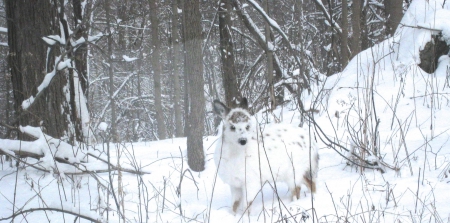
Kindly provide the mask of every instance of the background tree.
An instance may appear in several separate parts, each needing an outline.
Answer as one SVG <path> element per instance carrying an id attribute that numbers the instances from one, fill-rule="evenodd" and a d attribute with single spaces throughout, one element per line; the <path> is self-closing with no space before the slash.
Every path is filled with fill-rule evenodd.
<path id="1" fill-rule="evenodd" d="M 161 53 L 160 50 L 159 29 L 158 10 L 159 8 L 156 0 L 149 0 L 149 10 L 151 26 L 151 59 L 153 77 L 154 87 L 155 108 L 156 112 L 156 119 L 158 131 L 158 139 L 166 139 L 166 125 L 164 121 L 164 116 L 162 107 L 161 96 L 161 64 L 160 57 Z"/>
<path id="2" fill-rule="evenodd" d="M 108 64 L 106 64 L 109 80 L 109 98 L 111 110 L 111 117 L 110 121 L 111 125 L 111 134 L 113 142 L 118 142 L 120 138 L 117 132 L 117 124 L 116 119 L 117 121 L 115 97 L 114 90 L 115 92 L 114 81 L 114 72 L 113 59 L 112 61 L 113 55 L 113 50 L 112 48 L 113 40 L 111 24 L 110 19 L 111 21 L 110 10 L 110 2 L 105 0 L 104 4 L 106 19 L 106 26 L 108 34 L 107 43 L 107 52 Z"/>
<path id="3" fill-rule="evenodd" d="M 173 92 L 174 104 L 173 102 L 174 110 L 175 134 L 176 137 L 180 137 L 184 136 L 183 129 L 181 102 L 181 92 L 182 94 L 181 87 L 180 76 L 182 73 L 181 67 L 182 59 L 182 53 L 181 37 L 179 33 L 179 20 L 178 5 L 177 0 L 172 0 L 172 19 L 171 30 L 172 38 L 171 42 L 172 46 L 171 51 L 172 49 L 172 64 L 173 88 Z"/>
<path id="4" fill-rule="evenodd" d="M 185 72 L 187 79 L 188 77 L 189 110 L 187 123 L 189 131 L 187 132 L 187 147 L 188 163 L 190 168 L 195 171 L 204 171 L 205 157 L 203 147 L 203 141 L 205 110 L 204 88 L 203 69 L 202 49 L 201 45 L 202 41 L 202 35 L 201 16 L 199 8 L 200 4 L 199 0 L 185 0 L 184 5 L 183 15 L 184 35 L 185 59 Z"/>
<path id="5" fill-rule="evenodd" d="M 221 0 L 219 2 L 218 11 L 220 39 L 220 50 L 222 70 L 223 86 L 225 94 L 225 101 L 229 107 L 233 102 L 237 102 L 234 100 L 239 100 L 241 96 L 240 94 L 240 90 L 238 87 L 237 77 L 235 63 L 234 50 L 233 41 L 231 33 L 231 29 L 232 25 L 230 13 L 231 13 L 232 7 L 230 0 Z"/>
<path id="6" fill-rule="evenodd" d="M 342 0 L 342 16 L 341 21 L 342 19 L 341 25 L 342 29 L 341 40 L 341 47 L 340 45 L 341 53 L 340 57 L 341 61 L 341 66 L 344 67 L 347 65 L 349 59 L 348 42 L 348 28 L 349 30 L 348 21 L 348 7 L 347 0 Z"/>
<path id="7" fill-rule="evenodd" d="M 351 57 L 357 54 L 357 53 L 361 51 L 361 19 L 362 1 L 360 0 L 353 0 L 351 6 L 351 10 L 352 14 L 351 17 L 352 31 L 351 52 Z"/>

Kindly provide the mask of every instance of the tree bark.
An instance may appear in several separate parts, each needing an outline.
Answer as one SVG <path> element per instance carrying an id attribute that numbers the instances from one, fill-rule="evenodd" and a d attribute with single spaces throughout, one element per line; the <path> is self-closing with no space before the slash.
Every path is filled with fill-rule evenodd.
<path id="1" fill-rule="evenodd" d="M 177 0 L 172 0 L 172 42 L 172 49 L 173 59 L 172 61 L 174 89 L 174 101 L 175 123 L 175 137 L 181 137 L 184 135 L 183 130 L 182 116 L 181 101 L 181 93 L 180 76 L 181 72 L 180 65 L 182 61 L 180 57 L 181 57 L 181 45 L 178 27 L 178 9 Z"/>
<path id="2" fill-rule="evenodd" d="M 385 0 L 384 3 L 386 18 L 386 30 L 387 34 L 392 36 L 395 32 L 403 16 L 403 0 Z"/>
<path id="3" fill-rule="evenodd" d="M 370 47 L 369 36 L 369 32 L 367 23 L 368 15 L 368 7 L 367 5 L 363 5 L 361 8 L 361 17 L 360 22 L 361 32 L 361 50 L 364 50 Z"/>
<path id="4" fill-rule="evenodd" d="M 341 39 L 341 53 L 340 57 L 341 61 L 340 60 L 341 65 L 341 69 L 345 68 L 347 64 L 349 59 L 348 44 L 348 7 L 347 0 L 342 0 L 342 18 L 341 26 L 342 30 Z"/>
<path id="5" fill-rule="evenodd" d="M 205 158 L 203 147 L 203 127 L 205 115 L 204 83 L 203 76 L 202 49 L 201 44 L 202 38 L 201 15 L 199 9 L 199 0 L 185 0 L 183 13 L 184 29 L 185 59 L 185 68 L 186 75 L 189 79 L 189 111 L 187 123 L 188 123 L 187 142 L 187 148 L 188 164 L 191 169 L 199 172 L 204 170 Z"/>
<path id="6" fill-rule="evenodd" d="M 153 70 L 154 95 L 155 101 L 155 106 L 157 126 L 157 130 L 159 139 L 166 139 L 166 126 L 164 120 L 164 115 L 162 105 L 162 101 L 161 78 L 161 63 L 160 59 L 161 55 L 161 49 L 160 51 L 161 44 L 159 38 L 159 27 L 158 10 L 157 12 L 158 6 L 155 0 L 149 0 L 149 8 L 151 27 L 151 46 L 152 50 L 151 57 L 151 62 Z"/>
<path id="7" fill-rule="evenodd" d="M 235 63 L 234 50 L 231 33 L 231 21 L 230 12 L 232 9 L 231 5 L 230 0 L 223 0 L 219 1 L 219 5 L 218 9 L 219 17 L 220 44 L 220 49 L 222 65 L 222 69 L 223 85 L 225 93 L 225 101 L 228 106 L 230 106 L 237 101 L 234 100 L 240 100 L 241 96 L 238 87 L 236 70 Z"/>
<path id="8" fill-rule="evenodd" d="M 116 114 L 116 110 L 114 94 L 115 89 L 114 82 L 114 74 L 112 56 L 113 52 L 112 51 L 112 41 L 113 43 L 111 28 L 110 19 L 110 3 L 109 1 L 105 1 L 105 6 L 106 19 L 108 36 L 107 41 L 108 64 L 107 66 L 109 78 L 109 91 L 111 114 L 110 124 L 111 128 L 110 129 L 110 133 L 112 137 L 112 141 L 114 142 L 118 142 L 119 141 L 119 137 L 117 133 L 117 125 L 116 121 L 117 119 Z"/>
<path id="9" fill-rule="evenodd" d="M 64 7 L 59 1 L 43 1 L 38 4 L 32 4 L 25 0 L 5 0 L 8 31 L 8 40 L 9 52 L 8 63 L 10 70 L 14 101 L 14 107 L 17 120 L 14 124 L 21 125 L 41 126 L 48 135 L 57 138 L 64 138 L 72 142 L 76 140 L 83 140 L 80 128 L 84 123 L 80 113 L 74 115 L 81 105 L 76 103 L 72 103 L 75 99 L 75 86 L 79 84 L 79 80 L 69 75 L 67 70 L 55 70 L 56 56 L 60 56 L 62 50 L 69 54 L 73 50 L 69 44 L 65 45 L 58 43 L 48 47 L 41 38 L 51 35 L 59 35 L 63 38 L 68 39 L 69 35 L 65 18 L 61 19 L 61 14 L 58 14 L 58 6 L 62 14 Z M 56 73 L 47 87 L 40 91 L 36 88 L 43 82 L 45 76 L 54 69 Z M 28 107 L 22 107 L 23 101 L 33 96 L 35 101 Z M 84 97 L 83 91 L 78 96 Z M 19 134 L 19 138 L 23 139 L 23 135 Z M 80 61 L 84 59 L 81 56 Z"/>
<path id="10" fill-rule="evenodd" d="M 270 100 L 270 109 L 272 110 L 276 109 L 277 101 L 275 98 L 275 92 L 274 88 L 275 80 L 273 70 L 274 72 L 273 63 L 273 58 L 274 56 L 273 49 L 269 48 L 266 52 L 267 67 L 266 68 L 266 76 L 268 84 L 269 89 L 268 96 Z M 269 23 L 266 20 L 265 25 L 265 37 L 266 45 L 270 46 L 274 46 L 274 42 L 272 40 L 271 35 L 271 31 Z M 264 9 L 267 15 L 268 13 L 269 15 L 269 0 L 265 0 L 264 3 Z"/>
<path id="11" fill-rule="evenodd" d="M 353 57 L 353 56 L 358 54 L 361 50 L 361 45 L 360 41 L 361 37 L 361 21 L 360 23 L 361 17 L 361 0 L 353 0 L 351 9 L 352 11 L 351 21 L 352 23 L 352 31 L 351 56 L 349 57 Z"/>

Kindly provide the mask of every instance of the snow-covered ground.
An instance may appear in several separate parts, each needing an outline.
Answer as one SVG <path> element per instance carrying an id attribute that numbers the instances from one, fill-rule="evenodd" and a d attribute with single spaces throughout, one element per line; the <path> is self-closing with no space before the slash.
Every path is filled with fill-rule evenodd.
<path id="1" fill-rule="evenodd" d="M 311 94 L 305 94 L 303 100 L 306 107 L 315 107 L 321 111 L 313 117 L 323 132 L 314 134 L 320 147 L 320 155 L 317 191 L 314 195 L 303 189 L 300 200 L 291 202 L 286 185 L 277 184 L 279 200 L 270 186 L 266 185 L 261 196 L 254 202 L 250 215 L 231 211 L 231 198 L 229 188 L 217 176 L 213 158 L 216 136 L 205 137 L 206 169 L 200 173 L 190 172 L 186 160 L 186 138 L 178 138 L 159 141 L 128 144 L 110 144 L 111 163 L 127 170 L 139 170 L 146 174 L 138 174 L 125 171 L 107 173 L 108 167 L 104 162 L 91 156 L 79 168 L 93 170 L 90 174 L 69 174 L 76 172 L 77 168 L 64 164 L 57 164 L 58 170 L 66 174 L 47 173 L 30 167 L 17 169 L 4 162 L 0 170 L 0 221 L 9 222 L 10 216 L 16 213 L 15 222 L 73 222 L 78 214 L 83 215 L 79 222 L 94 220 L 111 222 L 153 222 L 368 222 L 450 222 L 450 130 L 450 56 L 442 56 L 435 73 L 427 74 L 418 67 L 420 50 L 435 32 L 422 27 L 442 30 L 443 38 L 450 43 L 450 3 L 443 1 L 427 1 L 415 0 L 408 9 L 396 34 L 391 38 L 361 53 L 352 59 L 344 71 L 329 78 L 321 77 L 320 85 L 314 86 Z M 372 152 L 376 150 L 380 155 L 366 158 L 386 163 L 384 172 L 347 165 L 347 161 L 336 152 L 347 154 L 344 149 L 332 149 L 318 139 L 325 135 L 331 140 L 360 155 L 363 146 Z M 273 113 L 285 122 L 299 124 L 299 112 L 291 104 L 278 109 Z M 91 153 L 106 160 L 106 145 L 97 145 Z M 46 163 L 47 159 L 39 161 L 29 158 L 27 164 Z M 111 181 L 115 196 L 107 192 Z M 42 167 L 55 168 L 55 164 L 47 164 Z M 9 141 L 2 140 L 4 150 Z"/>

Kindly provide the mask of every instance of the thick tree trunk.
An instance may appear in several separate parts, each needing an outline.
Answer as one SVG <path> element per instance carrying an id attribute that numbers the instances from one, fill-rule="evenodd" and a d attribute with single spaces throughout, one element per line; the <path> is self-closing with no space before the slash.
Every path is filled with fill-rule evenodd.
<path id="1" fill-rule="evenodd" d="M 385 0 L 384 2 L 386 18 L 386 31 L 388 35 L 392 35 L 395 33 L 396 29 L 400 22 L 403 16 L 403 0 Z"/>
<path id="2" fill-rule="evenodd" d="M 203 131 L 205 112 L 204 85 L 203 74 L 202 51 L 201 43 L 202 41 L 201 15 L 199 9 L 199 0 L 185 0 L 183 13 L 184 29 L 185 57 L 185 68 L 186 75 L 189 79 L 189 111 L 187 123 L 189 131 L 187 133 L 187 146 L 188 164 L 191 169 L 198 172 L 204 170 L 205 158 L 203 147 Z"/>
<path id="3" fill-rule="evenodd" d="M 223 83 L 225 94 L 225 100 L 227 105 L 230 106 L 238 100 L 240 100 L 241 95 L 238 88 L 237 77 L 235 63 L 234 51 L 231 33 L 231 21 L 230 12 L 232 8 L 231 5 L 230 0 L 223 0 L 219 1 L 219 5 L 218 9 L 219 17 L 220 43 L 220 49 L 222 65 L 222 71 Z"/>
<path id="4" fill-rule="evenodd" d="M 153 72 L 154 93 L 155 103 L 156 117 L 158 132 L 158 139 L 166 139 L 166 126 L 164 121 L 164 117 L 162 105 L 162 101 L 161 94 L 162 94 L 161 87 L 161 65 L 160 56 L 161 58 L 160 48 L 161 46 L 159 38 L 159 24 L 158 15 L 157 11 L 158 7 L 156 0 L 149 0 L 150 5 L 149 8 L 151 27 L 151 46 L 152 50 L 151 57 L 151 61 Z"/>
<path id="5" fill-rule="evenodd" d="M 67 87 L 68 79 L 67 75 L 64 75 L 65 71 L 58 71 L 47 88 L 37 97 L 32 105 L 25 110 L 21 106 L 24 100 L 37 95 L 37 88 L 43 80 L 46 74 L 54 69 L 55 61 L 55 56 L 60 54 L 59 45 L 54 45 L 48 53 L 47 46 L 41 38 L 50 35 L 60 34 L 59 20 L 58 19 L 56 1 L 43 1 L 38 4 L 31 4 L 26 0 L 5 0 L 5 4 L 7 19 L 9 53 L 8 62 L 11 73 L 11 77 L 16 115 L 18 125 L 23 125 L 41 126 L 47 134 L 56 138 L 60 138 L 68 134 L 70 119 L 70 109 L 66 101 L 64 88 Z"/>

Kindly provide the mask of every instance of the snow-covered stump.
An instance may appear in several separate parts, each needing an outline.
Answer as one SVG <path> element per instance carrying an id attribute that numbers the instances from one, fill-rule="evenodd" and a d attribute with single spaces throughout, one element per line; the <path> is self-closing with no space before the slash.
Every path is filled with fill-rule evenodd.
<path id="1" fill-rule="evenodd" d="M 431 41 L 427 42 L 423 48 L 420 52 L 420 63 L 417 65 L 421 68 L 426 72 L 430 74 L 435 72 L 438 66 L 439 60 L 440 57 L 444 55 L 448 55 L 449 52 L 450 40 L 446 41 L 443 37 L 442 32 L 440 32 L 436 35 L 432 35 L 432 37 Z"/>

